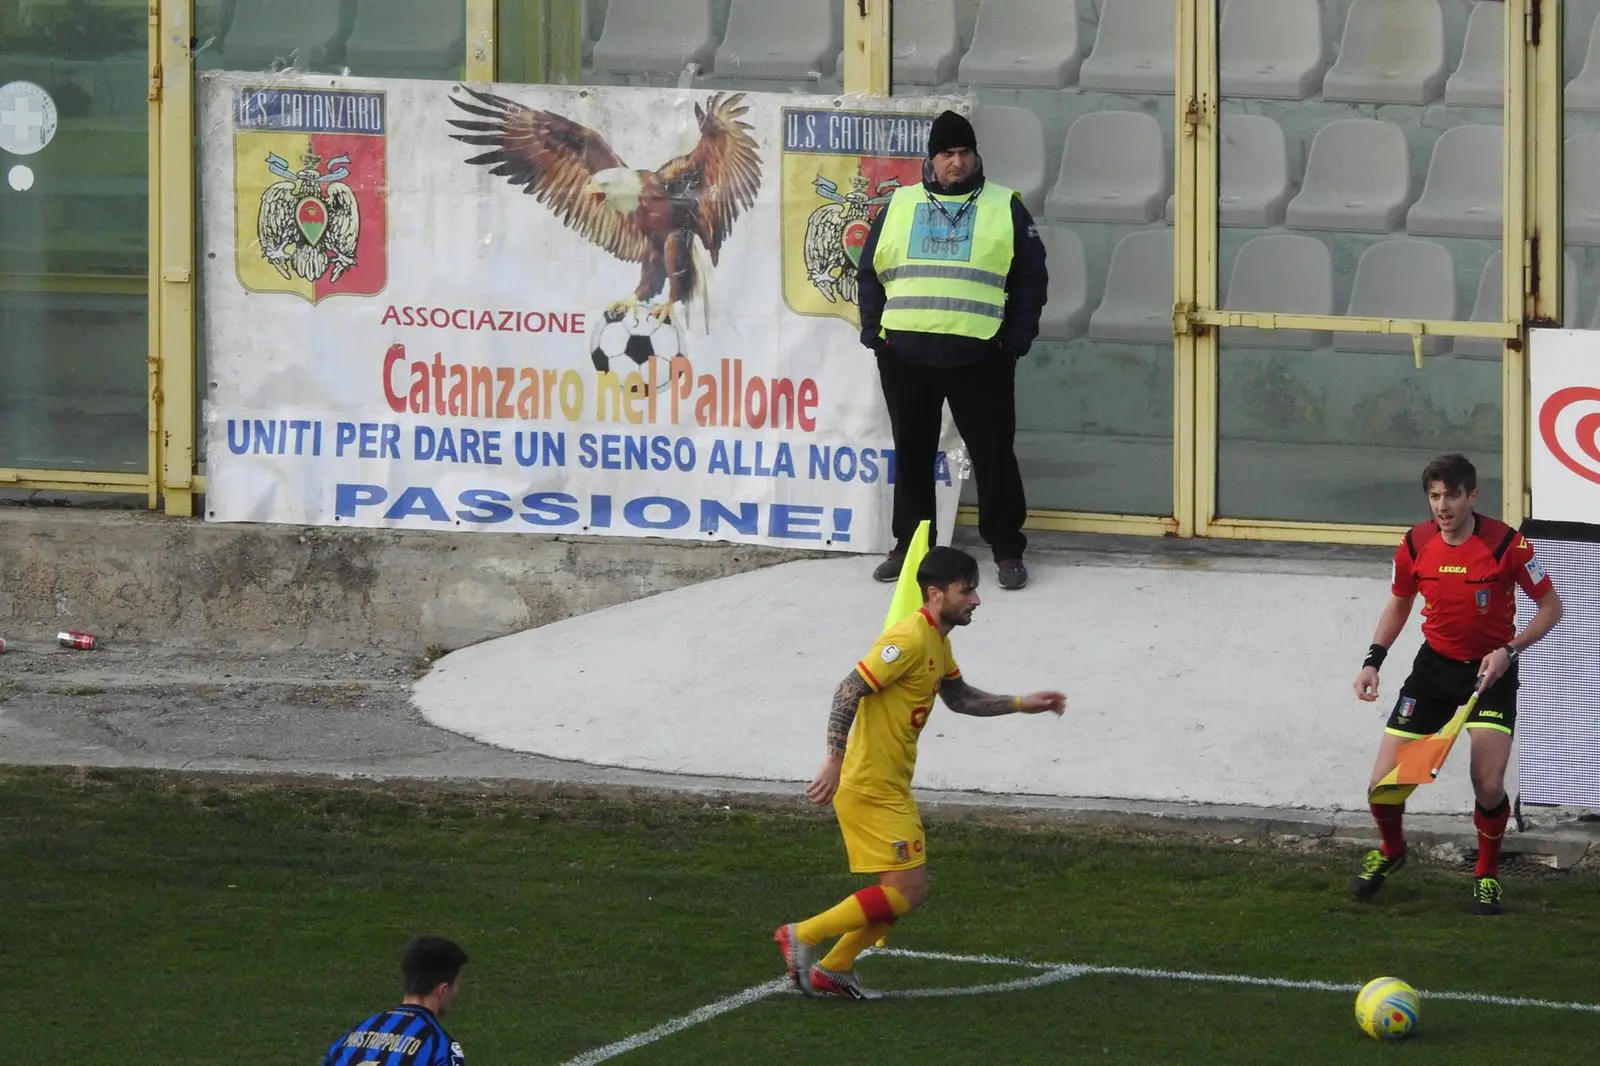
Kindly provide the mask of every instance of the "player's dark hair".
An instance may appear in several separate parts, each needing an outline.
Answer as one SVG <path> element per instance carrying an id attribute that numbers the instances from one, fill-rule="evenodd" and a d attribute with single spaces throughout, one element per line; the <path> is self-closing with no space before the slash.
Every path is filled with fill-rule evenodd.
<path id="1" fill-rule="evenodd" d="M 931 548 L 918 566 L 916 578 L 925 600 L 928 587 L 936 587 L 942 590 L 947 589 L 953 584 L 960 583 L 970 587 L 978 582 L 978 562 L 973 556 L 962 550 L 946 546 L 936 546 Z"/>
<path id="2" fill-rule="evenodd" d="M 462 967 L 469 961 L 467 953 L 456 943 L 439 936 L 419 936 L 408 942 L 402 952 L 401 965 L 402 987 L 405 995 L 421 996 L 430 993 L 441 983 L 454 983 L 458 978 Z"/>
<path id="3" fill-rule="evenodd" d="M 1422 485 L 1425 492 L 1436 482 L 1443 483 L 1447 491 L 1453 493 L 1457 491 L 1469 493 L 1477 488 L 1477 475 L 1475 467 L 1465 456 L 1458 453 L 1450 453 L 1436 458 L 1427 465 L 1422 474 Z"/>

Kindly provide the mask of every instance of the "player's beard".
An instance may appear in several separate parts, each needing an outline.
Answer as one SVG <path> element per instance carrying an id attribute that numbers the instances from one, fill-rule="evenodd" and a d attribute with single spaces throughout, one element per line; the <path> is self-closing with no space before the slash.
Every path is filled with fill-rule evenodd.
<path id="1" fill-rule="evenodd" d="M 955 611 L 947 609 L 941 611 L 941 619 L 947 627 L 970 625 L 973 608 L 968 608 L 961 611 Z"/>

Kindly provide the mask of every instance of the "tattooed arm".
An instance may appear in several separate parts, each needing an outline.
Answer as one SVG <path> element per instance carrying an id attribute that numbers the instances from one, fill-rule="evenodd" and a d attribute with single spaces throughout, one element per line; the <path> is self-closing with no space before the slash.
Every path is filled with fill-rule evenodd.
<path id="1" fill-rule="evenodd" d="M 1018 708 L 1013 697 L 988 693 L 970 686 L 962 677 L 945 680 L 939 693 L 947 706 L 954 712 L 971 716 L 988 717 L 1014 713 Z"/>
<path id="2" fill-rule="evenodd" d="M 827 725 L 827 754 L 821 767 L 806 789 L 806 796 L 816 805 L 824 805 L 831 800 L 838 787 L 849 734 L 861 700 L 872 692 L 870 686 L 857 672 L 853 671 L 839 684 L 834 695 Z"/>
<path id="3" fill-rule="evenodd" d="M 947 705 L 955 712 L 971 716 L 989 717 L 1015 713 L 1030 714 L 1048 710 L 1059 716 L 1065 711 L 1066 695 L 1053 691 L 1044 691 L 1016 697 L 986 693 L 967 684 L 964 679 L 958 677 L 945 681 L 941 689 L 941 695 Z"/>
<path id="4" fill-rule="evenodd" d="M 827 728 L 827 748 L 829 756 L 842 759 L 845 753 L 848 738 L 860 701 L 871 693 L 871 688 L 858 672 L 852 671 L 838 686 L 833 697 Z"/>

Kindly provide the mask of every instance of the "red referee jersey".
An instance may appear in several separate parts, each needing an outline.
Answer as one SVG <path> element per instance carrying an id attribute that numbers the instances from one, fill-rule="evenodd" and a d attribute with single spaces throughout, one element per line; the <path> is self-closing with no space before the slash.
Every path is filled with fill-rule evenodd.
<path id="1" fill-rule="evenodd" d="M 1476 514 L 1474 532 L 1461 545 L 1446 544 L 1432 519 L 1411 528 L 1396 551 L 1393 567 L 1392 593 L 1404 598 L 1420 593 L 1424 599 L 1422 631 L 1426 643 L 1442 656 L 1461 661 L 1477 661 L 1515 636 L 1515 586 L 1520 585 L 1530 599 L 1537 601 L 1554 587 L 1538 561 L 1531 541 L 1503 522 Z"/>

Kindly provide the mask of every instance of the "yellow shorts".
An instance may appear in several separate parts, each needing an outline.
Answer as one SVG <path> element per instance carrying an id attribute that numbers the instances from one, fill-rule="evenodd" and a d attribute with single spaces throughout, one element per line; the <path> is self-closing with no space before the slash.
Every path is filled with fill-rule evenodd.
<path id="1" fill-rule="evenodd" d="M 918 868 L 926 862 L 925 838 L 919 812 L 911 796 L 890 799 L 864 795 L 841 787 L 835 794 L 833 804 L 844 841 L 851 871 L 855 873 L 874 873 Z"/>

